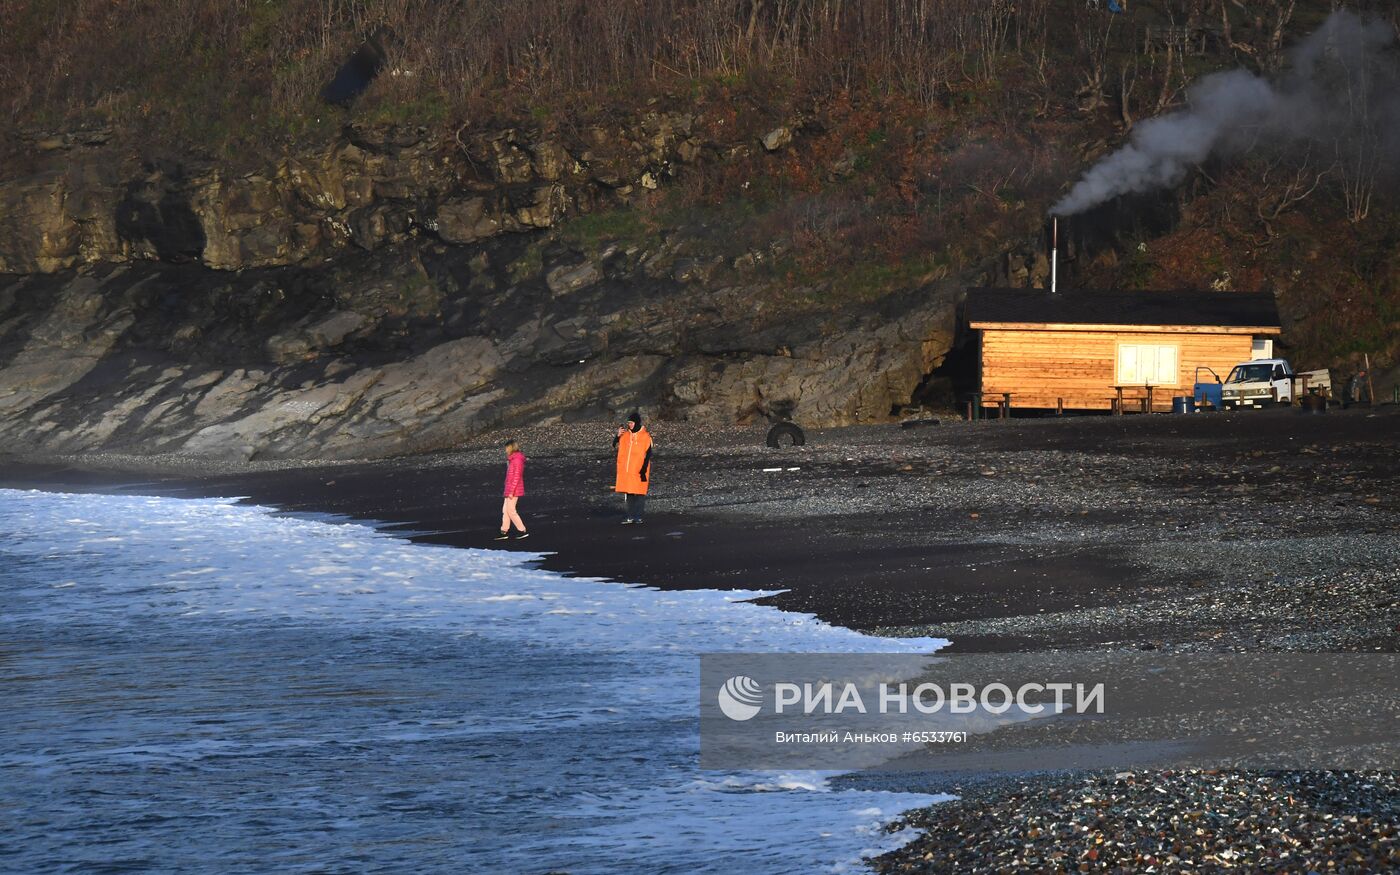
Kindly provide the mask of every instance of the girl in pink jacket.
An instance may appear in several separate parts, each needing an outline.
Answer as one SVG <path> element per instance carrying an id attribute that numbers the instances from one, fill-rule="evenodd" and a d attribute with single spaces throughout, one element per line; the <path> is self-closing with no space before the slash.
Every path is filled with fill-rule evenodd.
<path id="1" fill-rule="evenodd" d="M 496 540 L 505 540 L 510 538 L 510 528 L 512 524 L 519 530 L 514 539 L 519 540 L 529 537 L 526 528 L 518 513 L 517 506 L 519 498 L 524 495 L 524 471 L 527 458 L 515 440 L 511 440 L 506 443 L 507 465 L 501 526 Z"/>

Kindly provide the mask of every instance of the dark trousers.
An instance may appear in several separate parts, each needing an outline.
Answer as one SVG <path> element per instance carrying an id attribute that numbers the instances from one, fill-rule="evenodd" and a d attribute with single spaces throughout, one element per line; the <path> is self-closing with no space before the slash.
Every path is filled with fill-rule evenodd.
<path id="1" fill-rule="evenodd" d="M 635 494 L 625 493 L 626 513 L 628 519 L 641 520 L 643 515 L 646 501 L 646 494 Z"/>

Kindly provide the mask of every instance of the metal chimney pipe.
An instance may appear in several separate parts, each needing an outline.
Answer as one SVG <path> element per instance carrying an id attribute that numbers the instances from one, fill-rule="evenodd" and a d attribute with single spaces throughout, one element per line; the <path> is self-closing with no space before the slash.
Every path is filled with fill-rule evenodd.
<path id="1" fill-rule="evenodd" d="M 1051 295 L 1057 294 L 1058 254 L 1058 217 L 1052 218 L 1052 243 L 1051 266 Z"/>

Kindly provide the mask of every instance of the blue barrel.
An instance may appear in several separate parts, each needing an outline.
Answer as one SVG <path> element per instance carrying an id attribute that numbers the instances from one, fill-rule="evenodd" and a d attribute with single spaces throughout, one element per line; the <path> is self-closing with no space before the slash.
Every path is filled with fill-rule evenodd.
<path id="1" fill-rule="evenodd" d="M 1172 405 L 1172 414 L 1184 414 L 1194 412 L 1194 400 L 1190 397 L 1178 396 L 1173 398 Z"/>

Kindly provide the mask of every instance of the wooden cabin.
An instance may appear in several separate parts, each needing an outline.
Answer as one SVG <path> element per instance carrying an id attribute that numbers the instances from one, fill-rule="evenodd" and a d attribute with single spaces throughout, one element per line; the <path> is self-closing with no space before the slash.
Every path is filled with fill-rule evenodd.
<path id="1" fill-rule="evenodd" d="M 1154 410 L 1170 410 L 1174 396 L 1191 396 L 1198 366 L 1210 367 L 1223 379 L 1235 364 L 1272 355 L 1272 340 L 1282 332 L 1273 295 L 1220 292 L 1109 292 L 973 289 L 968 294 L 964 310 L 966 327 L 975 333 L 978 346 L 978 384 L 987 405 L 1000 401 L 1003 393 L 1010 393 L 1012 408 L 1111 410 L 1120 396 L 1126 411 L 1140 410 L 1150 393 Z"/>

